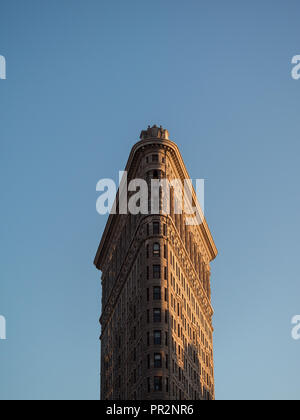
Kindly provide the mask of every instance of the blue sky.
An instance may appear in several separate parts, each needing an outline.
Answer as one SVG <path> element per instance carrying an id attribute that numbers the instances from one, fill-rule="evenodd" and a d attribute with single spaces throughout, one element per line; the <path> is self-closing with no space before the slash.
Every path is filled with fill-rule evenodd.
<path id="1" fill-rule="evenodd" d="M 291 79 L 291 57 L 300 53 L 299 22 L 300 4 L 295 0 L 236 1 L 192 0 L 136 1 L 66 0 L 28 1 L 0 0 L 0 53 L 7 59 L 7 80 L 0 80 L 0 186 L 1 190 L 0 225 L 0 313 L 7 319 L 7 341 L 0 341 L 0 399 L 99 399 L 99 353 L 100 275 L 93 266 L 93 260 L 106 220 L 96 213 L 96 182 L 102 178 L 116 178 L 126 163 L 131 148 L 147 124 L 162 124 L 179 146 L 191 177 L 206 179 L 206 216 L 220 254 L 212 265 L 216 398 L 221 399 L 300 399 L 300 341 L 291 340 L 291 317 L 300 313 L 299 222 L 299 130 L 300 81 Z"/>

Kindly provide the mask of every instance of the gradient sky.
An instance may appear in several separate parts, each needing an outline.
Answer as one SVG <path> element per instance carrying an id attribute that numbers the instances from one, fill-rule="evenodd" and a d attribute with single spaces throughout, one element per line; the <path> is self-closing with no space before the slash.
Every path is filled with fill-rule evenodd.
<path id="1" fill-rule="evenodd" d="M 299 222 L 300 82 L 291 78 L 291 58 L 300 52 L 299 1 L 183 0 L 120 1 L 110 0 L 0 0 L 0 53 L 7 59 L 7 81 L 0 80 L 0 179 L 1 197 L 0 218 L 0 314 L 7 318 L 7 341 L 0 341 L 0 399 L 99 399 L 100 273 L 93 267 L 93 259 L 107 219 L 96 214 L 96 182 L 102 178 L 116 178 L 126 163 L 131 148 L 147 124 L 162 124 L 179 146 L 191 177 L 206 179 L 206 217 L 220 254 L 212 265 L 212 286 L 214 314 L 215 379 L 217 399 L 300 399 L 300 342 L 291 339 L 291 317 L 300 313 Z"/>

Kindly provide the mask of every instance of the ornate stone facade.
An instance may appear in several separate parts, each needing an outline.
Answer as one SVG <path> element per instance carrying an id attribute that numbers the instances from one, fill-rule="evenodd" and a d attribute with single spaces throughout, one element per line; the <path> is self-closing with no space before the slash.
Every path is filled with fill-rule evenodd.
<path id="1" fill-rule="evenodd" d="M 110 215 L 95 260 L 96 267 L 102 271 L 101 362 L 101 398 L 112 400 L 156 399 L 169 400 L 179 400 L 214 399 L 213 332 L 210 281 L 210 263 L 218 253 L 205 220 L 198 226 L 186 226 L 186 214 L 174 215 L 174 200 L 173 196 L 170 215 Z M 128 179 L 143 178 L 149 183 L 153 178 L 188 179 L 188 175 L 177 145 L 169 139 L 169 133 L 161 127 L 150 127 L 141 133 L 141 140 L 133 147 L 126 168 Z M 195 192 L 192 199 L 197 202 Z"/>

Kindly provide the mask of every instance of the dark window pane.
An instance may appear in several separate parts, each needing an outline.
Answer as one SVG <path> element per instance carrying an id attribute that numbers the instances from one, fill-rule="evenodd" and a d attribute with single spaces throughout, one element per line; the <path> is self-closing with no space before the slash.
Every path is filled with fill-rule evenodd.
<path id="1" fill-rule="evenodd" d="M 154 391 L 161 391 L 162 389 L 162 379 L 161 375 L 160 377 L 155 376 L 157 377 L 154 377 Z"/>
<path id="2" fill-rule="evenodd" d="M 153 278 L 156 279 L 160 279 L 161 277 L 161 266 L 159 265 L 153 265 Z"/>
<path id="3" fill-rule="evenodd" d="M 161 343 L 161 331 L 157 331 L 159 330 L 155 331 L 154 332 L 154 344 L 156 345 L 160 345 Z"/>
<path id="4" fill-rule="evenodd" d="M 160 223 L 158 222 L 154 222 L 153 225 L 153 234 L 156 235 L 160 234 Z"/>
<path id="5" fill-rule="evenodd" d="M 161 322 L 161 309 L 154 309 L 153 312 L 153 322 Z"/>
<path id="6" fill-rule="evenodd" d="M 161 368 L 162 366 L 162 357 L 160 353 L 155 353 L 154 356 L 154 367 L 157 368 Z"/>
<path id="7" fill-rule="evenodd" d="M 155 287 L 153 287 L 153 300 L 160 300 L 161 298 L 161 287 L 157 286 Z"/>
<path id="8" fill-rule="evenodd" d="M 156 153 L 155 155 L 152 155 L 152 162 L 158 162 L 159 161 L 159 157 Z"/>

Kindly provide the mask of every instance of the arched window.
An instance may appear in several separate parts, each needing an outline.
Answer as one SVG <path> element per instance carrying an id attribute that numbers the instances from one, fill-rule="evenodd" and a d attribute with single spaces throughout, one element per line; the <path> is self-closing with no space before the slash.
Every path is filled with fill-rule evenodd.
<path id="1" fill-rule="evenodd" d="M 158 243 L 154 243 L 153 248 L 153 256 L 158 257 L 160 256 L 160 244 Z"/>

